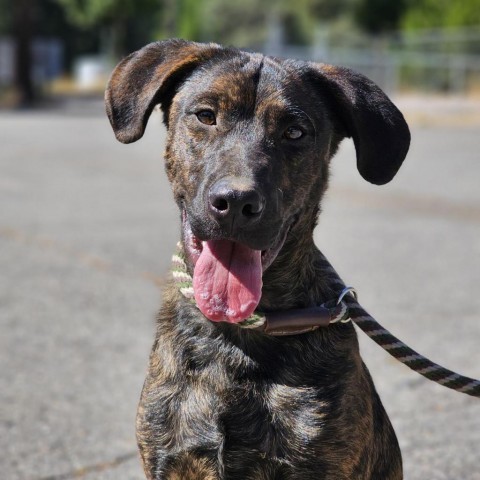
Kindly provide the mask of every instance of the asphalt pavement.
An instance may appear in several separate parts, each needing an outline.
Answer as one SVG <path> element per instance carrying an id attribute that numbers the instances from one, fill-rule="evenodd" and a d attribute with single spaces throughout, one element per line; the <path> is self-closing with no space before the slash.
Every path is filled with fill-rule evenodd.
<path id="1" fill-rule="evenodd" d="M 179 232 L 178 216 L 163 169 L 162 154 L 165 136 L 158 113 L 153 115 L 144 139 L 127 147 L 115 141 L 99 101 L 86 108 L 0 114 L 0 478 L 7 480 L 135 480 L 143 478 L 135 444 L 134 419 L 154 332 L 154 318 L 160 303 L 160 291 Z M 404 166 L 393 183 L 379 188 L 365 183 L 356 170 L 353 144 L 346 141 L 332 164 L 332 177 L 315 240 L 347 283 L 357 288 L 362 305 L 387 328 L 413 348 L 449 369 L 480 379 L 480 123 L 475 120 L 479 109 L 462 122 L 462 113 L 455 109 L 455 121 L 448 122 L 450 112 L 435 112 L 412 101 L 403 103 L 412 113 L 412 147 Z M 435 384 L 403 367 L 359 332 L 362 352 L 400 440 L 407 480 L 480 480 L 480 401 Z"/>

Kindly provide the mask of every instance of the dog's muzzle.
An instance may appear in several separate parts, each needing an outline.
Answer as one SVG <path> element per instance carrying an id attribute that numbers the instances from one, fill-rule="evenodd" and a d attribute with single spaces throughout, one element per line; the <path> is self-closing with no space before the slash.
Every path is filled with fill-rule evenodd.
<path id="1" fill-rule="evenodd" d="M 190 224 L 187 212 L 183 210 L 183 242 L 187 261 L 193 272 L 193 286 L 197 305 L 204 315 L 212 321 L 223 321 L 233 323 L 237 323 L 246 319 L 253 313 L 261 299 L 263 273 L 275 259 L 283 246 L 291 225 L 285 225 L 270 244 L 269 248 L 263 250 L 257 249 L 236 239 L 213 237 L 209 239 L 201 239 L 196 236 Z"/>

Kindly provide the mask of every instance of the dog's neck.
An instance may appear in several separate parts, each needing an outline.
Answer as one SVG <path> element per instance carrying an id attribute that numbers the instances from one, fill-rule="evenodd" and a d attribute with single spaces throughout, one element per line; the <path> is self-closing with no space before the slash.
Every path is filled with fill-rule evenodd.
<path id="1" fill-rule="evenodd" d="M 264 273 L 263 280 L 262 297 L 258 308 L 263 311 L 280 310 L 286 310 L 296 308 L 303 308 L 318 305 L 330 299 L 334 293 L 325 280 L 326 276 L 323 271 L 323 256 L 313 242 L 313 231 L 316 221 L 316 214 L 314 220 L 297 226 L 289 234 L 282 250 L 268 270 Z"/>

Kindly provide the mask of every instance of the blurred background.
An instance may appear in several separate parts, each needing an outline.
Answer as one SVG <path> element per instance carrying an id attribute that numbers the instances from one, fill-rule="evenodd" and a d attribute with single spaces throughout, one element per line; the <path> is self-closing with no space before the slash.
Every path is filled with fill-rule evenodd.
<path id="1" fill-rule="evenodd" d="M 413 348 L 450 369 L 480 379 L 480 187 L 480 0 L 244 0 L 240 2 L 221 0 L 0 0 L 0 478 L 8 480 L 138 480 L 143 478 L 135 442 L 135 412 L 154 335 L 154 318 L 161 301 L 160 294 L 179 232 L 178 214 L 162 166 L 165 131 L 158 111 L 153 113 L 143 140 L 126 146 L 116 142 L 103 110 L 103 87 L 114 65 L 123 56 L 149 42 L 172 36 L 201 41 L 213 41 L 274 55 L 319 61 L 352 67 L 376 81 L 403 111 L 413 133 L 409 156 L 392 184 L 380 188 L 363 182 L 356 170 L 354 144 L 346 139 L 332 163 L 332 178 L 315 235 L 316 243 L 347 282 L 358 289 L 361 303 L 386 327 Z M 406 480 L 480 480 L 480 402 L 427 381 L 396 362 L 359 332 L 361 349 L 398 436 L 403 453 Z"/>
<path id="2" fill-rule="evenodd" d="M 368 75 L 389 92 L 425 92 L 443 94 L 480 95 L 480 5 L 478 0 L 400 0 L 393 2 L 382 0 L 276 0 L 232 2 L 219 0 L 0 0 L 0 105 L 22 107 L 64 95 L 99 93 L 112 67 L 121 57 L 153 40 L 169 37 L 178 37 L 200 41 L 212 41 L 260 51 L 270 54 L 332 62 L 350 66 Z"/>

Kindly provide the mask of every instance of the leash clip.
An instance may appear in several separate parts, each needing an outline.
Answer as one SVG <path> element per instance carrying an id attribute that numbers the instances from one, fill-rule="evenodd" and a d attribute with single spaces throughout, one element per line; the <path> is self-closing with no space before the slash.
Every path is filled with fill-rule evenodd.
<path id="1" fill-rule="evenodd" d="M 348 294 L 352 294 L 352 296 L 357 300 L 357 293 L 354 287 L 346 286 L 341 292 L 337 300 L 336 307 L 340 307 L 340 310 L 332 319 L 330 323 L 332 324 L 337 323 L 347 323 L 352 320 L 348 314 L 348 309 L 347 305 L 343 301 L 344 297 Z"/>
<path id="2" fill-rule="evenodd" d="M 342 291 L 339 296 L 337 301 L 337 305 L 339 305 L 342 301 L 345 296 L 350 293 L 351 294 L 352 294 L 356 301 L 357 299 L 358 301 L 358 296 L 357 292 L 355 288 L 350 286 L 346 286 Z"/>

